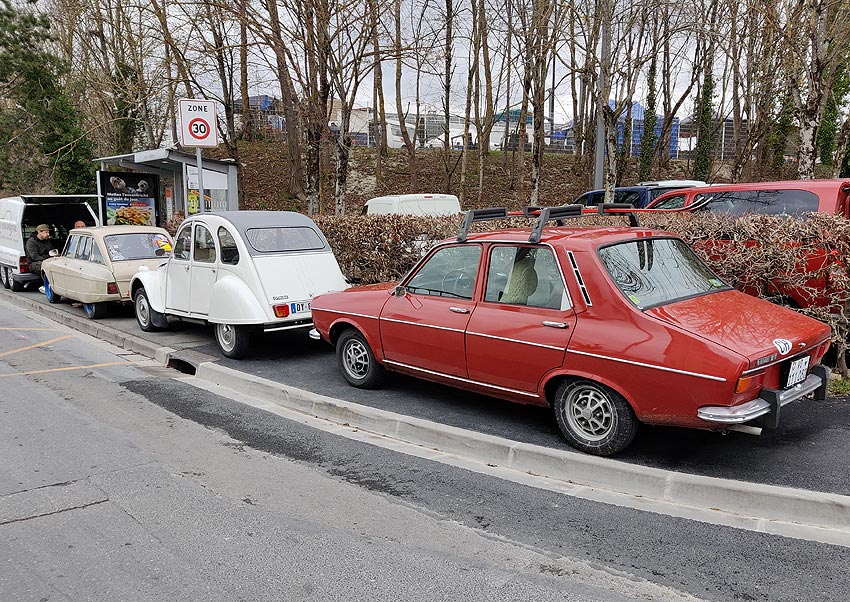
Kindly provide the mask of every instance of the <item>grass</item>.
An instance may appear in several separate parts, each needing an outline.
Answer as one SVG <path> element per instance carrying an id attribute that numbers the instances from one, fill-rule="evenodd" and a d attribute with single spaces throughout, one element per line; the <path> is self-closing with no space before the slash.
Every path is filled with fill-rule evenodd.
<path id="1" fill-rule="evenodd" d="M 850 396 L 850 379 L 837 377 L 830 378 L 829 387 L 829 394 L 832 396 Z"/>

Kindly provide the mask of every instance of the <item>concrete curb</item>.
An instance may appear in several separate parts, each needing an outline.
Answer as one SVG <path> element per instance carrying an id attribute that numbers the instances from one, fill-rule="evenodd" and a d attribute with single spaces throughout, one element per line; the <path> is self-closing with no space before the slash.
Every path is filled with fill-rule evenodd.
<path id="1" fill-rule="evenodd" d="M 120 330 L 80 316 L 73 315 L 44 303 L 39 303 L 23 296 L 2 291 L 0 299 L 18 307 L 37 313 L 80 332 L 94 337 L 116 346 L 146 356 L 167 366 L 169 354 L 175 352 L 173 348 L 160 346 L 139 336 L 130 335 Z"/>
<path id="2" fill-rule="evenodd" d="M 837 531 L 850 535 L 850 496 L 840 495 L 680 473 L 513 441 L 331 398 L 244 373 L 210 362 L 198 365 L 195 377 L 288 409 L 442 452 L 578 485 L 615 492 L 636 498 L 646 499 L 708 511 Z"/>

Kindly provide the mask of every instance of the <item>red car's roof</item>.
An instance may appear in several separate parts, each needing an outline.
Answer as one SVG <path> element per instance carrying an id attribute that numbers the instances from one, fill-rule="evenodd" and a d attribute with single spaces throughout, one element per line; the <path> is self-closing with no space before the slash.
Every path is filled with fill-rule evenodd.
<path id="1" fill-rule="evenodd" d="M 656 236 L 671 237 L 676 235 L 666 231 L 636 227 L 552 227 L 544 229 L 541 242 L 557 245 L 562 245 L 574 248 L 593 248 L 603 245 L 623 241 Z M 530 228 L 499 230 L 483 233 L 469 234 L 468 242 L 527 242 L 531 232 Z"/>

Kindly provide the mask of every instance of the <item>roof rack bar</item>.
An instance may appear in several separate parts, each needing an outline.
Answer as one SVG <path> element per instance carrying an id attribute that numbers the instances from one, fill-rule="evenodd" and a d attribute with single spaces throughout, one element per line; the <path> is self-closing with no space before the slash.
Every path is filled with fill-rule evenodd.
<path id="1" fill-rule="evenodd" d="M 581 217 L 583 209 L 583 205 L 573 204 L 557 207 L 544 207 L 539 209 L 539 216 L 529 236 L 528 242 L 534 244 L 539 243 L 542 237 L 543 228 L 548 221 L 557 220 L 559 221 L 564 218 Z"/>
<path id="2" fill-rule="evenodd" d="M 603 203 L 598 206 L 598 211 L 600 215 L 627 215 L 629 219 L 629 223 L 631 227 L 638 227 L 639 225 L 637 215 L 631 210 L 634 210 L 634 206 L 629 203 Z"/>
<path id="3" fill-rule="evenodd" d="M 482 221 L 505 219 L 509 216 L 506 208 L 485 208 L 483 209 L 476 209 L 468 210 L 465 215 L 462 223 L 457 235 L 457 242 L 466 242 L 472 223 Z"/>

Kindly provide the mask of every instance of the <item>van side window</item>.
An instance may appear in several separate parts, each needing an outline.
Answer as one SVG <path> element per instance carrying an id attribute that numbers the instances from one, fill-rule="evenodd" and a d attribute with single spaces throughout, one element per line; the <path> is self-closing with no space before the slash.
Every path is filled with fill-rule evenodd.
<path id="1" fill-rule="evenodd" d="M 683 207 L 685 202 L 686 196 L 684 195 L 676 195 L 664 199 L 652 207 L 652 209 L 679 209 Z M 696 197 L 694 202 L 696 202 L 701 197 Z"/>
<path id="2" fill-rule="evenodd" d="M 239 260 L 239 253 L 236 241 L 230 232 L 225 227 L 220 226 L 217 233 L 221 250 L 221 262 L 224 263 L 234 265 L 238 264 Z"/>
<path id="3" fill-rule="evenodd" d="M 721 192 L 715 193 L 708 202 L 701 210 L 738 216 L 749 214 L 760 214 L 786 216 L 798 216 L 804 213 L 817 211 L 819 203 L 818 196 L 810 191 L 801 189 L 787 190 L 748 190 Z"/>

